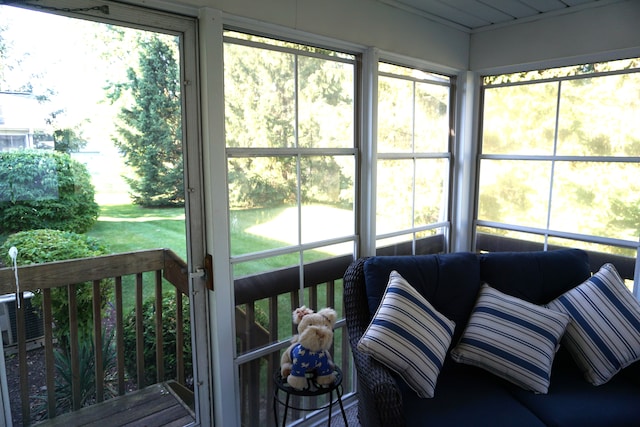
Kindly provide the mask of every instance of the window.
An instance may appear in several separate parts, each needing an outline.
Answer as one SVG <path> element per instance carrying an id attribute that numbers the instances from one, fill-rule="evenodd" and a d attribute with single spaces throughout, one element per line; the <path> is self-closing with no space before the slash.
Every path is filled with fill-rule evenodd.
<path id="1" fill-rule="evenodd" d="M 345 253 L 352 253 L 355 230 L 354 198 L 355 190 L 355 105 L 354 94 L 356 69 L 354 56 L 312 47 L 227 31 L 225 41 L 225 113 L 232 261 L 235 277 L 258 273 Z"/>
<path id="2" fill-rule="evenodd" d="M 0 151 L 8 151 L 13 149 L 24 148 L 27 146 L 27 135 L 13 135 L 9 134 L 5 135 L 0 134 Z"/>
<path id="3" fill-rule="evenodd" d="M 443 245 L 449 228 L 449 186 L 451 170 L 452 88 L 453 78 L 383 62 L 378 66 L 378 114 L 376 204 L 376 230 L 378 253 L 380 248 L 403 243 L 408 246 L 393 249 L 394 253 L 416 253 L 421 251 L 416 248 L 427 236 L 438 236 Z"/>
<path id="4" fill-rule="evenodd" d="M 640 86 L 640 59 L 632 59 L 516 74 L 484 77 L 482 91 L 482 123 L 478 205 L 477 210 L 477 249 L 484 250 L 497 241 L 496 237 L 511 238 L 544 246 L 570 246 L 627 257 L 631 263 L 637 249 L 640 232 L 640 186 L 636 178 L 640 173 L 640 124 L 637 119 L 640 115 L 640 101 L 637 96 Z"/>
<path id="5" fill-rule="evenodd" d="M 331 266 L 334 260 L 352 259 L 357 241 L 355 228 L 356 156 L 356 93 L 358 69 L 355 55 L 314 46 L 247 34 L 229 30 L 224 33 L 225 130 L 227 169 L 230 263 L 234 283 L 236 340 L 241 392 L 241 419 L 243 425 L 257 425 L 260 418 L 255 413 L 264 397 L 273 395 L 271 376 L 279 364 L 282 343 L 287 344 L 295 330 L 291 318 L 292 310 L 302 304 L 317 310 L 326 306 L 334 307 L 342 317 L 342 288 L 335 276 L 317 281 L 319 275 L 308 272 L 311 265 Z M 343 331 L 335 330 L 333 358 L 344 370 L 349 357 Z M 267 352 L 263 346 L 276 345 Z M 263 419 L 272 419 L 271 413 Z"/>

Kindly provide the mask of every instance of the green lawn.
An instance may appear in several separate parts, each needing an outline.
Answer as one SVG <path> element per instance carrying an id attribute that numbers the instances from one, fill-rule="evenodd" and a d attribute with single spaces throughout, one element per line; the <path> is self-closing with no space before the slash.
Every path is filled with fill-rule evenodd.
<path id="1" fill-rule="evenodd" d="M 165 248 L 170 249 L 184 259 L 186 258 L 186 248 L 185 217 L 183 208 L 143 208 L 133 205 L 100 206 L 100 216 L 95 226 L 87 234 L 102 240 L 107 246 L 114 253 L 156 248 Z"/>
<path id="2" fill-rule="evenodd" d="M 145 249 L 165 248 L 173 250 L 181 258 L 186 259 L 185 217 L 183 208 L 143 208 L 133 205 L 111 205 L 100 207 L 100 216 L 97 222 L 88 235 L 99 239 L 114 253 L 127 252 Z M 123 282 L 123 309 L 126 314 L 135 307 L 135 285 L 133 277 L 124 277 Z M 153 274 L 144 274 L 143 298 L 146 299 L 154 295 L 155 290 Z M 167 284 L 163 287 L 165 292 L 172 290 L 172 286 Z"/>
<path id="3" fill-rule="evenodd" d="M 186 261 L 186 242 L 184 208 L 143 208 L 129 204 L 101 206 L 99 219 L 88 235 L 101 239 L 111 252 L 115 253 L 158 248 L 169 248 Z M 257 226 L 272 223 L 273 227 L 282 227 L 282 218 L 285 208 L 256 209 L 233 211 L 231 215 L 232 250 L 234 254 L 239 254 L 267 250 L 291 244 L 286 237 L 280 240 L 251 231 Z M 299 260 L 298 253 L 293 253 L 239 264 L 234 267 L 234 273 L 236 277 L 298 264 Z M 127 278 L 123 283 L 123 303 L 126 313 L 135 306 L 135 291 L 133 278 Z M 305 262 L 326 258 L 332 254 L 319 251 L 310 251 L 305 253 Z M 153 274 L 146 278 L 143 292 L 145 299 L 154 295 Z M 171 290 L 171 285 L 166 285 L 165 291 Z M 283 304 L 289 310 L 288 302 Z"/>

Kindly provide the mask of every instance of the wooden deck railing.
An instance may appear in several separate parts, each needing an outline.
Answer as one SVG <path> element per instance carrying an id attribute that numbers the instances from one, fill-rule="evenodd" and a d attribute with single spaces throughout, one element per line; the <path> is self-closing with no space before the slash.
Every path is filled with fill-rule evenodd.
<path id="1" fill-rule="evenodd" d="M 82 397 L 80 331 L 77 314 L 79 293 L 84 292 L 87 283 L 91 293 L 93 320 L 91 330 L 94 345 L 93 364 L 95 368 L 95 394 L 90 403 L 99 403 L 111 397 L 106 391 L 114 382 L 117 396 L 145 386 L 143 311 L 143 288 L 152 286 L 155 300 L 156 382 L 164 381 L 163 363 L 162 322 L 165 315 L 176 316 L 176 349 L 177 381 L 184 384 L 184 344 L 186 340 L 182 307 L 188 291 L 188 275 L 185 263 L 169 250 L 158 249 L 19 267 L 20 291 L 20 308 L 16 308 L 17 336 L 16 353 L 19 365 L 20 389 L 20 408 L 17 415 L 25 426 L 37 420 L 32 412 L 35 397 L 31 395 L 27 356 L 25 292 L 41 293 L 40 315 L 43 321 L 43 337 L 37 340 L 44 350 L 46 417 L 52 418 L 58 415 L 56 389 L 56 355 L 59 344 L 54 337 L 56 319 L 52 310 L 52 289 L 63 288 L 68 290 L 69 320 L 69 350 L 71 370 L 71 410 L 77 410 L 86 404 Z M 291 335 L 296 333 L 291 320 L 291 312 L 299 303 L 299 270 L 294 267 L 235 280 L 236 304 L 236 323 L 238 352 L 243 353 L 278 341 L 279 325 L 285 325 Z M 271 374 L 278 368 L 281 350 L 277 349 L 240 367 L 243 416 L 243 425 L 255 425 L 273 419 L 271 400 L 273 389 Z M 342 275 L 353 258 L 347 256 L 305 265 L 305 280 L 306 304 L 317 309 L 326 306 L 334 307 L 342 318 Z M 123 337 L 126 312 L 123 307 L 123 292 L 132 286 L 135 300 L 136 346 L 135 350 L 136 372 L 127 374 L 125 367 L 125 354 Z M 345 378 L 343 384 L 345 392 L 352 391 L 351 362 L 346 333 L 337 328 L 332 352 L 335 362 L 341 366 Z M 112 373 L 102 370 L 106 356 L 100 344 L 106 331 L 115 337 L 116 366 Z M 174 286 L 176 294 L 176 313 L 163 313 L 162 304 L 163 282 Z M 14 271 L 10 268 L 0 269 L 0 295 L 15 293 Z M 109 287 L 111 313 L 105 315 L 102 309 L 103 286 Z M 299 412 L 291 411 L 292 420 L 299 416 Z M 105 323 L 111 324 L 111 332 L 104 329 Z M 286 308 L 282 309 L 283 299 L 287 299 Z M 268 315 L 264 318 L 265 307 Z"/>
<path id="2" fill-rule="evenodd" d="M 282 348 L 276 344 L 297 332 L 292 322 L 291 312 L 299 306 L 300 286 L 300 271 L 298 267 L 292 267 L 235 280 L 236 316 L 236 323 L 238 354 L 242 355 L 253 351 L 261 354 L 259 358 L 254 358 L 240 365 L 241 403 L 241 422 L 244 427 L 272 425 L 274 418 L 271 402 L 274 391 L 272 375 L 279 367 Z M 305 305 L 317 310 L 323 307 L 332 307 L 338 312 L 339 318 L 343 318 L 342 289 L 342 278 L 346 269 L 353 258 L 349 255 L 311 263 L 304 265 L 304 279 Z M 334 343 L 331 353 L 335 363 L 341 367 L 344 376 L 343 383 L 344 393 L 354 392 L 352 361 L 346 331 L 341 321 L 334 334 Z M 324 403 L 322 399 L 316 400 L 308 398 L 303 407 L 316 407 Z M 288 422 L 298 419 L 302 414 L 298 411 L 289 411 Z M 293 404 L 300 407 L 302 403 L 297 399 Z M 266 351 L 260 352 L 263 347 Z"/>
<path id="3" fill-rule="evenodd" d="M 544 249 L 544 244 L 540 242 L 529 241 L 484 233 L 477 233 L 476 238 L 476 250 L 489 252 L 506 251 L 522 252 L 523 251 L 538 251 Z M 587 250 L 589 256 L 590 270 L 596 273 L 604 263 L 612 263 L 616 268 L 620 275 L 623 279 L 634 280 L 635 265 L 636 261 L 634 257 L 619 255 L 614 254 Z M 566 248 L 565 246 L 548 245 L 548 250 L 552 250 Z"/>
<path id="4" fill-rule="evenodd" d="M 154 305 L 156 382 L 165 381 L 164 364 L 163 334 L 162 327 L 165 314 L 176 319 L 175 338 L 176 346 L 175 363 L 178 382 L 185 384 L 184 368 L 185 364 L 184 345 L 185 340 L 184 327 L 188 319 L 184 319 L 182 310 L 185 297 L 188 293 L 188 277 L 186 264 L 170 250 L 157 249 L 19 267 L 20 292 L 17 296 L 21 304 L 16 304 L 17 344 L 17 356 L 19 361 L 20 395 L 21 410 L 17 415 L 25 426 L 33 422 L 31 408 L 34 403 L 29 386 L 30 371 L 27 362 L 27 352 L 24 293 L 29 291 L 41 295 L 41 311 L 44 335 L 40 341 L 44 349 L 46 418 L 56 417 L 60 396 L 56 396 L 56 381 L 60 379 L 55 367 L 65 350 L 54 337 L 58 336 L 55 329 L 56 322 L 68 324 L 68 356 L 71 376 L 71 410 L 77 410 L 88 403 L 99 403 L 108 398 L 107 394 L 123 395 L 132 388 L 136 390 L 145 386 L 145 377 L 143 313 L 143 288 L 153 285 Z M 134 287 L 136 337 L 135 354 L 136 374 L 134 379 L 125 374 L 125 359 L 131 354 L 125 354 L 124 329 L 123 288 Z M 90 283 L 92 319 L 90 329 L 92 337 L 93 360 L 86 361 L 86 349 L 82 347 L 81 336 L 84 327 L 78 323 L 78 310 L 81 293 L 89 291 L 86 282 Z M 55 318 L 52 309 L 52 290 L 62 288 L 67 290 L 69 316 L 64 322 Z M 87 374 L 83 369 L 88 361 L 94 368 L 95 387 L 89 402 L 83 397 L 82 376 Z M 115 337 L 115 369 L 105 373 L 106 360 L 110 355 L 106 354 L 102 346 L 105 332 Z M 0 295 L 15 293 L 14 270 L 4 267 L 0 272 Z M 176 309 L 175 313 L 163 313 L 162 302 L 163 285 L 168 283 L 175 289 Z M 107 294 L 114 296 L 108 301 L 103 301 L 104 287 L 109 287 Z M 106 302 L 112 307 L 108 315 L 103 311 Z"/>

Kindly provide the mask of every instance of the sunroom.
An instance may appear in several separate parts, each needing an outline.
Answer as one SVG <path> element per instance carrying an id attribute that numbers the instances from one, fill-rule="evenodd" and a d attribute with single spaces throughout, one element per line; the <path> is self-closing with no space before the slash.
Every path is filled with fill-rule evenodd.
<path id="1" fill-rule="evenodd" d="M 6 425 L 78 422 L 77 414 L 99 420 L 112 397 L 122 403 L 151 389 L 180 403 L 182 410 L 175 423 L 206 426 L 265 425 L 273 424 L 273 375 L 295 329 L 290 314 L 297 307 L 334 307 L 338 313 L 332 355 L 343 372 L 343 403 L 349 408 L 358 397 L 342 309 L 342 275 L 352 260 L 367 255 L 544 250 L 567 246 L 586 249 L 594 263 L 613 262 L 634 294 L 640 297 L 640 210 L 640 32 L 640 3 L 630 0 L 427 1 L 383 0 L 281 1 L 277 2 L 197 0 L 165 1 L 0 0 L 0 14 L 16 9 L 31 15 L 41 44 L 79 22 L 99 26 L 96 39 L 77 52 L 75 43 L 90 33 L 74 33 L 49 50 L 87 55 L 92 49 L 113 62 L 93 68 L 69 67 L 66 71 L 80 88 L 82 74 L 97 76 L 119 89 L 117 73 L 137 61 L 137 54 L 116 43 L 133 38 L 165 40 L 175 58 L 177 86 L 164 91 L 178 94 L 172 121 L 183 171 L 179 221 L 182 243 L 178 248 L 165 244 L 152 227 L 148 241 L 121 226 L 120 236 L 139 245 L 85 258 L 16 266 L 2 253 L 0 291 L 15 319 L 3 330 L 6 366 L 15 360 L 19 388 L 11 389 L 4 365 L 1 405 Z M 59 411 L 56 321 L 51 319 L 52 290 L 66 288 L 70 383 L 67 415 Z M 118 173 L 127 145 L 107 152 L 107 140 L 85 133 L 90 148 L 70 154 L 88 167 L 99 193 Z M 77 314 L 82 295 L 89 295 L 92 390 L 88 399 L 82 388 L 82 325 Z M 120 117 L 108 116 L 86 89 L 74 95 L 100 133 Z M 144 343 L 146 336 L 163 337 L 163 326 L 171 321 L 172 371 L 163 368 L 170 354 L 156 338 L 150 358 L 158 365 L 148 378 Z M 43 382 L 35 392 L 27 355 L 35 348 L 43 349 Z M 310 426 L 325 421 L 326 411 L 291 411 L 287 423 Z M 44 329 L 27 339 L 30 308 L 40 303 Z M 100 221 L 115 223 L 113 204 L 100 198 Z M 126 306 L 131 307 L 132 348 L 119 340 L 127 327 Z M 144 323 L 145 297 L 152 296 L 150 330 Z M 98 349 L 106 334 L 113 337 L 113 351 Z M 0 91 L 7 91 L 9 70 L 1 68 Z M 149 405 L 143 423 L 159 421 Z M 136 214 L 136 222 L 154 221 L 154 215 Z M 0 49 L 10 40 L 7 29 L 0 33 Z M 103 280 L 111 291 L 101 306 Z M 302 406 L 323 406 L 324 401 L 301 401 Z M 1 225 L 0 244 L 11 234 Z M 162 307 L 167 288 L 172 308 Z M 17 244 L 18 259 L 26 250 Z"/>

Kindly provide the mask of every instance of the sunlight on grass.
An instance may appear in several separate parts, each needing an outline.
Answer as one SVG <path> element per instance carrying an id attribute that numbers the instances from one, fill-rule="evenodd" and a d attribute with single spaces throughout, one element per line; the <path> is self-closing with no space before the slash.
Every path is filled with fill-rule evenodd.
<path id="1" fill-rule="evenodd" d="M 354 216 L 352 211 L 323 205 L 304 205 L 301 214 L 302 224 L 300 238 L 303 242 L 321 241 L 334 237 L 352 235 L 354 231 Z M 299 243 L 298 216 L 298 207 L 290 207 L 283 210 L 271 220 L 248 227 L 244 232 L 265 238 L 282 242 L 288 245 L 294 245 Z"/>

